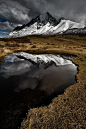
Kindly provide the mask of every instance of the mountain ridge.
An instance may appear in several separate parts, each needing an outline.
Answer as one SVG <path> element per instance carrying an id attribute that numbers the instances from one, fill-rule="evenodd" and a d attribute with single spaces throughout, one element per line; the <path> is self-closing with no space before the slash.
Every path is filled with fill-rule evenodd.
<path id="1" fill-rule="evenodd" d="M 50 35 L 61 34 L 65 34 L 65 32 L 67 33 L 66 31 L 70 29 L 76 28 L 80 29 L 78 28 L 84 28 L 85 26 L 85 25 L 75 22 L 68 20 L 66 20 L 66 19 L 62 17 L 57 20 L 57 19 L 53 17 L 50 13 L 47 12 L 47 13 L 40 15 L 33 19 L 28 23 L 21 26 L 16 26 L 18 27 L 14 28 L 14 30 L 7 35 L 6 38 L 13 38 L 20 37 L 28 35 L 33 35 L 38 34 L 38 35 L 42 34 L 43 35 Z"/>

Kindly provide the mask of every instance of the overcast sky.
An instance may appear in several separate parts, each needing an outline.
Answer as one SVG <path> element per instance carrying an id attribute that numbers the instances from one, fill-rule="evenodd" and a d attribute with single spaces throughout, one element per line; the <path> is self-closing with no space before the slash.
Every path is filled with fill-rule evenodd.
<path id="1" fill-rule="evenodd" d="M 4 19 L 5 19 L 4 22 L 0 19 L 0 30 L 5 30 L 10 31 L 15 28 L 14 27 L 18 25 L 27 23 L 34 17 L 40 14 L 43 14 L 47 12 L 51 13 L 51 14 L 57 18 L 64 17 L 65 19 L 69 19 L 74 21 L 79 22 L 86 24 L 86 0 L 0 0 L 0 18 Z M 5 21 L 6 20 L 8 21 Z"/>

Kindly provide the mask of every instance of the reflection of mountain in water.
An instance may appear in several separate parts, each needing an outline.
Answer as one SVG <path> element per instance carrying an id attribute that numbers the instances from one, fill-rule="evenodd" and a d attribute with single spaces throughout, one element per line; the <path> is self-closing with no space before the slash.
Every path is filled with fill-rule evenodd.
<path id="1" fill-rule="evenodd" d="M 18 86 L 16 86 L 15 91 L 19 92 L 17 91 L 28 89 L 26 88 L 34 89 L 36 88 L 47 92 L 48 93 L 53 94 L 51 93 L 57 92 L 57 93 L 61 91 L 62 89 L 64 90 L 67 86 L 72 84 L 75 83 L 76 66 L 70 61 L 62 58 L 62 57 L 50 54 L 40 55 L 34 55 L 21 52 L 21 53 L 12 54 L 5 57 L 5 61 L 3 65 L 1 67 L 1 72 L 4 77 L 8 77 L 14 75 L 18 75 L 22 78 L 18 80 Z M 57 67 L 58 66 L 60 67 Z"/>

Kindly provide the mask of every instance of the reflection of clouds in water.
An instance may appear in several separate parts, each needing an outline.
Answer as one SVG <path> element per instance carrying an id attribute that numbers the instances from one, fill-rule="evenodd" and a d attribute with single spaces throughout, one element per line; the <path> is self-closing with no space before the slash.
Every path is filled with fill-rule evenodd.
<path id="1" fill-rule="evenodd" d="M 28 88 L 33 89 L 35 89 L 38 83 L 38 80 L 35 78 L 26 78 L 28 79 L 23 79 L 21 80 L 19 85 L 15 90 L 15 92 L 17 92 L 21 90 L 24 90 Z"/>
<path id="2" fill-rule="evenodd" d="M 32 65 L 33 64 L 28 61 L 23 60 L 25 59 L 20 59 L 13 54 L 9 54 L 11 55 L 5 56 L 5 60 L 2 66 L 1 65 L 0 73 L 2 73 L 4 77 L 8 77 L 14 75 L 19 75 L 31 70 L 31 68 L 30 68 Z M 33 67 L 35 67 L 34 65 Z"/>
<path id="3" fill-rule="evenodd" d="M 9 63 L 3 66 L 2 67 L 0 71 L 1 74 L 2 72 L 4 77 L 8 77 L 14 75 L 19 75 L 31 70 L 30 65 L 31 67 L 31 63 L 27 61 L 16 61 L 18 62 Z"/>
<path id="4" fill-rule="evenodd" d="M 45 74 L 42 80 L 41 84 L 40 89 L 46 91 L 46 92 L 52 94 L 50 93 L 57 92 L 61 92 L 62 88 L 64 90 L 67 86 L 68 85 L 69 85 L 75 82 L 75 73 L 76 75 L 77 71 L 75 71 L 75 69 L 73 65 L 69 65 L 65 66 L 61 66 L 56 68 L 56 67 L 51 66 L 51 69 L 49 66 L 49 69 L 45 72 L 48 74 Z M 71 72 L 70 67 L 72 67 L 72 71 Z"/>
<path id="5" fill-rule="evenodd" d="M 28 88 L 33 89 L 38 88 L 36 89 L 43 90 L 49 94 L 51 94 L 55 92 L 57 92 L 57 93 L 62 91 L 63 90 L 68 86 L 75 83 L 75 75 L 77 72 L 77 71 L 74 65 L 70 65 L 57 67 L 53 65 L 46 69 L 36 69 L 27 73 L 27 74 L 22 77 L 18 87 L 17 87 L 15 91 L 24 90 Z"/>

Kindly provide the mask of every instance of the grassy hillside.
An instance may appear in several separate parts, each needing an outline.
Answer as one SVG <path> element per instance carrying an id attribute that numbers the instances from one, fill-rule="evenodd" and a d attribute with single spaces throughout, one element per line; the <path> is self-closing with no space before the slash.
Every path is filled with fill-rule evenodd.
<path id="1" fill-rule="evenodd" d="M 8 54 L 11 53 L 18 51 L 24 51 L 32 53 L 60 53 L 58 52 L 65 53 L 72 53 L 74 54 L 79 52 L 79 53 L 83 51 L 84 53 L 86 46 L 86 37 L 72 36 L 69 35 L 65 36 L 41 36 L 43 35 L 39 36 L 37 35 L 35 36 L 28 36 L 19 38 L 5 39 L 0 39 L 0 55 L 3 56 Z"/>
<path id="2" fill-rule="evenodd" d="M 85 129 L 86 127 L 86 36 L 82 37 L 77 36 L 73 35 L 59 36 L 44 36 L 40 35 L 42 36 L 27 36 L 22 38 L 10 39 L 0 39 L 0 63 L 2 63 L 3 59 L 4 56 L 11 53 L 15 52 L 24 51 L 30 53 L 47 53 L 71 55 L 77 55 L 78 59 L 72 59 L 73 62 L 77 65 L 78 65 L 78 72 L 76 76 L 77 82 L 76 84 L 72 85 L 65 90 L 64 94 L 58 96 L 51 101 L 53 102 L 46 106 L 38 108 L 30 109 L 28 113 L 27 119 L 23 121 L 21 128 L 22 129 Z"/>

